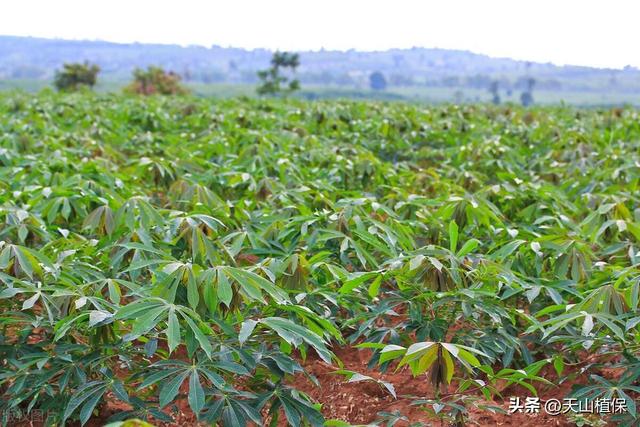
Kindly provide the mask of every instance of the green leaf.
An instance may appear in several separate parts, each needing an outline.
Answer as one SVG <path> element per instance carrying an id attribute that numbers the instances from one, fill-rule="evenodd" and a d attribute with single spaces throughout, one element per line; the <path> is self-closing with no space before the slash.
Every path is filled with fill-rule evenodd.
<path id="1" fill-rule="evenodd" d="M 168 381 L 161 387 L 159 397 L 159 404 L 162 409 L 164 407 L 174 400 L 178 393 L 181 385 L 189 374 L 189 370 L 178 374 L 174 377 Z"/>
<path id="2" fill-rule="evenodd" d="M 205 401 L 205 397 L 203 388 L 200 382 L 199 376 L 196 370 L 193 370 L 190 377 L 189 384 L 188 402 L 190 406 L 197 418 L 198 418 L 204 406 Z"/>
<path id="3" fill-rule="evenodd" d="M 345 281 L 339 290 L 340 294 L 346 294 L 351 292 L 360 285 L 365 282 L 371 278 L 376 276 L 379 273 L 354 273 L 349 280 Z"/>
<path id="4" fill-rule="evenodd" d="M 477 358 L 470 352 L 458 347 L 458 353 L 453 355 L 457 358 L 467 367 L 471 366 L 472 367 L 479 367 L 481 364 Z"/>
<path id="5" fill-rule="evenodd" d="M 189 270 L 188 274 L 187 289 L 187 297 L 190 307 L 196 310 L 199 302 L 199 289 L 196 282 L 193 272 Z"/>
<path id="6" fill-rule="evenodd" d="M 151 309 L 141 316 L 136 320 L 132 329 L 129 335 L 129 339 L 134 339 L 149 332 L 162 320 L 163 314 L 167 312 L 169 308 L 166 306 L 160 306 Z"/>
<path id="7" fill-rule="evenodd" d="M 445 377 L 447 384 L 450 384 L 454 373 L 454 366 L 453 361 L 451 357 L 451 354 L 447 351 L 443 351 L 443 358 L 445 362 L 446 370 L 446 377 Z"/>
<path id="8" fill-rule="evenodd" d="M 164 306 L 163 302 L 156 300 L 139 300 L 123 306 L 119 308 L 115 316 L 115 319 L 120 320 L 131 319 L 136 318 L 148 311 L 155 308 Z"/>
<path id="9" fill-rule="evenodd" d="M 181 338 L 180 327 L 177 316 L 175 313 L 175 310 L 171 309 L 168 316 L 168 325 L 166 333 L 167 338 L 168 342 L 169 351 L 171 354 L 174 350 L 180 343 Z"/>
<path id="10" fill-rule="evenodd" d="M 164 260 L 158 259 L 155 259 L 151 260 L 139 260 L 131 263 L 128 268 L 122 271 L 122 273 L 126 273 L 138 270 L 147 267 L 154 265 L 155 265 L 167 262 Z"/>
<path id="11" fill-rule="evenodd" d="M 561 376 L 564 370 L 564 361 L 562 355 L 557 355 L 559 356 L 554 357 L 553 364 L 555 370 L 558 376 Z"/>
<path id="12" fill-rule="evenodd" d="M 412 361 L 421 358 L 431 347 L 439 345 L 433 342 L 418 342 L 420 343 L 415 343 L 408 347 L 404 355 L 403 359 L 399 362 L 399 367 L 404 365 Z M 383 348 L 383 352 L 385 351 Z"/>
<path id="13" fill-rule="evenodd" d="M 213 349 L 209 340 L 197 325 L 193 321 L 193 320 L 183 313 L 183 317 L 193 332 L 196 339 L 209 358 L 211 358 L 212 353 Z"/>
<path id="14" fill-rule="evenodd" d="M 40 292 L 36 292 L 31 297 L 24 301 L 22 306 L 22 310 L 26 310 L 32 308 L 37 300 L 40 298 L 41 294 Z"/>
<path id="15" fill-rule="evenodd" d="M 458 226 L 456 222 L 452 220 L 449 224 L 449 229 L 450 251 L 454 253 L 455 253 L 456 249 L 457 249 L 458 235 Z"/>
<path id="16" fill-rule="evenodd" d="M 88 421 L 91 416 L 93 411 L 98 403 L 102 398 L 107 389 L 106 385 L 93 392 L 92 394 L 86 401 L 82 407 L 79 414 L 81 423 L 83 425 Z"/>
<path id="17" fill-rule="evenodd" d="M 260 294 L 260 290 L 264 291 L 272 297 L 276 303 L 283 304 L 290 301 L 285 291 L 281 289 L 262 277 L 252 272 L 240 268 L 230 267 L 224 267 L 224 269 L 246 292 L 257 300 L 264 302 Z"/>
<path id="18" fill-rule="evenodd" d="M 387 361 L 395 359 L 401 356 L 406 353 L 406 348 L 396 345 L 387 345 L 380 351 L 380 355 L 379 362 L 381 364 Z"/>
<path id="19" fill-rule="evenodd" d="M 420 353 L 423 355 L 417 361 L 413 360 L 410 364 L 412 370 L 412 374 L 415 376 L 419 375 L 427 371 L 437 359 L 438 355 L 438 351 L 439 345 L 435 345 L 428 348 L 426 352 Z"/>
<path id="20" fill-rule="evenodd" d="M 513 253 L 517 248 L 527 242 L 524 240 L 515 240 L 500 248 L 500 249 L 492 254 L 493 259 L 502 259 L 507 257 Z"/>
<path id="21" fill-rule="evenodd" d="M 68 419 L 75 410 L 82 404 L 86 402 L 89 403 L 89 406 L 84 405 L 81 410 L 83 413 L 81 417 L 81 424 L 85 424 L 90 415 L 91 411 L 87 414 L 85 408 L 92 410 L 91 402 L 98 396 L 98 400 L 103 395 L 106 390 L 106 387 L 102 381 L 93 381 L 84 384 L 77 389 L 71 397 L 65 409 L 63 416 L 63 422 Z M 92 406 L 96 406 L 94 402 Z"/>
<path id="22" fill-rule="evenodd" d="M 239 334 L 239 338 L 238 338 L 241 345 L 243 345 L 249 337 L 258 323 L 259 322 L 251 319 L 248 319 L 242 323 Z"/>
<path id="23" fill-rule="evenodd" d="M 458 252 L 456 257 L 463 257 L 468 254 L 472 252 L 478 247 L 480 243 L 479 240 L 475 239 L 471 239 L 466 242 Z"/>
<path id="24" fill-rule="evenodd" d="M 409 265 L 409 269 L 410 271 L 414 270 L 420 266 L 426 257 L 425 256 L 420 254 L 416 256 L 411 259 Z"/>
<path id="25" fill-rule="evenodd" d="M 371 298 L 375 298 L 378 295 L 380 287 L 382 280 L 382 275 L 378 275 L 373 281 L 370 285 L 368 289 L 368 293 Z"/>
<path id="26" fill-rule="evenodd" d="M 233 295 L 233 293 L 231 285 L 224 272 L 220 270 L 217 272 L 218 278 L 218 282 L 217 295 L 220 301 L 222 301 L 229 308 Z"/>
<path id="27" fill-rule="evenodd" d="M 117 245 L 128 249 L 139 250 L 156 254 L 157 255 L 163 256 L 166 254 L 160 250 L 150 246 L 148 246 L 144 244 L 136 242 L 129 242 L 125 243 L 121 243 Z"/>
<path id="28" fill-rule="evenodd" d="M 294 323 L 290 320 L 278 317 L 268 317 L 260 320 L 260 323 L 274 330 L 283 339 L 290 344 L 295 345 L 302 341 L 303 341 L 311 345 L 321 358 L 327 363 L 331 363 L 332 354 L 326 347 L 321 338 L 316 334 L 308 329 Z"/>
<path id="29" fill-rule="evenodd" d="M 144 379 L 140 384 L 136 390 L 141 390 L 159 381 L 176 373 L 181 369 L 178 368 L 165 368 L 162 370 L 154 373 L 144 378 Z"/>

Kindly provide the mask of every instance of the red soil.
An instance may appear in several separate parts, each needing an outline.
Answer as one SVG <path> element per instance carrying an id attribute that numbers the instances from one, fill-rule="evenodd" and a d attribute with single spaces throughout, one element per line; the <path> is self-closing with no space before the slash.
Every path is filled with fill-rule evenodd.
<path id="1" fill-rule="evenodd" d="M 334 351 L 343 364 L 342 368 L 394 384 L 397 399 L 377 383 L 370 381 L 348 383 L 344 376 L 335 373 L 339 368 L 321 361 L 312 351 L 302 364 L 306 372 L 316 377 L 320 385 L 316 386 L 302 373 L 290 379 L 289 384 L 306 393 L 322 405 L 323 416 L 328 419 L 339 419 L 354 424 L 367 424 L 377 420 L 379 412 L 399 412 L 410 421 L 394 424 L 399 427 L 406 426 L 411 422 L 422 422 L 428 425 L 447 425 L 417 405 L 410 404 L 415 400 L 434 398 L 434 393 L 426 375 L 414 378 L 406 366 L 394 373 L 391 368 L 386 374 L 366 367 L 371 355 L 371 350 L 361 350 L 349 347 L 338 347 Z M 469 407 L 469 425 L 484 426 L 518 426 L 522 427 L 553 426 L 569 426 L 574 425 L 563 416 L 552 416 L 541 411 L 537 414 L 502 414 Z M 570 378 L 557 385 L 547 385 L 535 384 L 542 402 L 551 398 L 562 399 L 570 393 L 573 384 L 585 384 L 588 376 L 580 371 L 580 367 L 590 363 L 607 361 L 586 353 L 580 355 L 581 364 L 569 366 L 564 374 Z M 174 418 L 173 424 L 150 420 L 155 426 L 194 426 L 199 425 L 187 402 L 188 380 L 181 385 L 179 398 L 164 411 Z M 100 415 L 91 419 L 86 426 L 95 427 L 104 425 L 109 417 L 117 413 L 130 409 L 129 405 L 119 401 L 111 394 L 107 394 L 104 402 L 100 407 Z M 500 391 L 504 399 L 497 397 L 492 401 L 483 400 L 481 393 L 475 393 L 480 403 L 500 407 L 508 411 L 509 397 L 519 397 L 523 400 L 531 394 L 527 389 L 511 386 Z M 621 368 L 604 367 L 594 372 L 613 380 L 621 375 Z M 545 366 L 539 375 L 553 382 L 558 379 L 552 366 Z M 181 345 L 172 357 L 185 360 L 189 359 Z M 15 426 L 40 426 L 42 422 L 16 423 Z M 116 375 L 124 379 L 129 373 L 116 369 Z M 454 393 L 457 385 L 453 383 L 445 393 Z M 38 339 L 38 331 L 34 331 L 34 341 Z M 285 426 L 285 420 L 278 425 Z"/>

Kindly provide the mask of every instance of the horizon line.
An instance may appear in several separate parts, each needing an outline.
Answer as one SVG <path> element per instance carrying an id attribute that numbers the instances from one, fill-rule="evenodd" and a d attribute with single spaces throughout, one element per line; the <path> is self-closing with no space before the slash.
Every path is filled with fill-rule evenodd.
<path id="1" fill-rule="evenodd" d="M 593 65 L 559 64 L 549 60 L 545 62 L 504 56 L 494 56 L 489 54 L 466 49 L 419 46 L 405 47 L 396 47 L 385 49 L 372 49 L 374 50 L 353 48 L 345 49 L 330 49 L 322 47 L 315 49 L 296 50 L 276 49 L 265 47 L 244 47 L 228 45 L 226 46 L 213 43 L 208 45 L 197 43 L 189 43 L 185 44 L 181 43 L 155 42 L 131 41 L 118 41 L 102 39 L 80 38 L 47 37 L 39 36 L 8 34 L 0 34 L 0 37 L 9 37 L 55 41 L 101 43 L 105 43 L 119 45 L 144 45 L 171 46 L 183 48 L 198 48 L 211 49 L 215 48 L 230 49 L 235 49 L 249 51 L 263 51 L 272 52 L 283 51 L 301 53 L 335 52 L 344 53 L 354 52 L 367 53 L 383 53 L 396 50 L 405 51 L 419 49 L 469 53 L 475 55 L 497 60 L 510 60 L 516 62 L 527 63 L 539 65 L 550 65 L 561 68 L 584 68 L 601 70 L 606 71 L 623 71 L 627 69 L 638 70 L 638 68 L 629 64 L 620 68 L 614 67 L 602 67 Z"/>

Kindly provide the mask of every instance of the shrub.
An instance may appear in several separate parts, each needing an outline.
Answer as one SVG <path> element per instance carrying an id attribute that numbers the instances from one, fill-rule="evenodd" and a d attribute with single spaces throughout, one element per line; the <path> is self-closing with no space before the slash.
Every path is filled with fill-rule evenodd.
<path id="1" fill-rule="evenodd" d="M 60 91 L 75 91 L 84 88 L 92 88 L 96 83 L 98 74 L 100 70 L 99 65 L 91 64 L 85 61 L 84 63 L 65 63 L 62 70 L 56 71 L 54 82 L 55 87 Z"/>
<path id="2" fill-rule="evenodd" d="M 145 70 L 137 68 L 133 72 L 134 80 L 124 89 L 128 92 L 144 95 L 151 95 L 155 94 L 170 95 L 186 94 L 189 91 L 180 83 L 181 77 L 177 74 L 171 71 L 166 71 L 160 67 L 154 66 L 150 66 Z"/>

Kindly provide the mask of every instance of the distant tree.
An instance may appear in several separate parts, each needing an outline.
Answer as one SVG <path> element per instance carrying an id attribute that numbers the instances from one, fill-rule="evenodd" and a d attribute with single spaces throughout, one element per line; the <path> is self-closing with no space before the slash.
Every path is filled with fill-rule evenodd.
<path id="1" fill-rule="evenodd" d="M 205 83 L 222 82 L 227 81 L 228 74 L 223 71 L 218 70 L 214 69 L 208 69 L 202 71 L 196 75 L 192 79 L 201 81 Z"/>
<path id="2" fill-rule="evenodd" d="M 59 91 L 74 91 L 84 87 L 91 88 L 97 83 L 97 76 L 100 71 L 99 65 L 91 64 L 85 61 L 84 63 L 65 63 L 62 70 L 55 71 L 54 84 Z"/>
<path id="3" fill-rule="evenodd" d="M 20 65 L 12 69 L 10 76 L 13 79 L 38 79 L 46 74 L 46 70 L 42 68 L 34 66 L 26 65 Z"/>
<path id="4" fill-rule="evenodd" d="M 526 85 L 525 89 L 521 94 L 520 99 L 523 106 L 528 106 L 533 104 L 534 102 L 533 96 L 532 94 L 533 88 L 535 84 L 535 79 L 529 77 L 526 81 Z"/>
<path id="5" fill-rule="evenodd" d="M 381 72 L 377 71 L 372 73 L 371 73 L 369 77 L 370 88 L 377 91 L 380 90 L 385 90 L 387 86 L 387 84 L 386 80 L 384 76 Z"/>
<path id="6" fill-rule="evenodd" d="M 500 104 L 501 101 L 499 93 L 499 83 L 497 80 L 493 80 L 495 81 L 492 81 L 489 87 L 489 92 L 491 93 L 492 97 L 492 103 L 496 105 Z"/>
<path id="7" fill-rule="evenodd" d="M 134 80 L 124 90 L 128 92 L 144 95 L 151 95 L 155 94 L 168 95 L 184 94 L 189 93 L 187 89 L 181 85 L 181 79 L 179 75 L 171 71 L 168 72 L 160 67 L 154 66 L 150 66 L 145 70 L 136 68 L 133 74 Z"/>
<path id="8" fill-rule="evenodd" d="M 389 81 L 391 85 L 396 86 L 411 86 L 415 84 L 415 82 L 412 77 L 413 76 L 396 73 L 390 75 Z"/>
<path id="9" fill-rule="evenodd" d="M 191 81 L 193 76 L 191 70 L 190 71 L 189 67 L 185 67 L 183 72 L 182 74 L 182 78 L 187 82 Z"/>
<path id="10" fill-rule="evenodd" d="M 271 61 L 271 68 L 257 72 L 260 83 L 257 89 L 258 94 L 263 95 L 285 95 L 300 89 L 300 82 L 296 79 L 291 79 L 282 74 L 282 69 L 288 69 L 293 73 L 300 64 L 299 56 L 297 53 L 283 52 L 276 51 L 273 55 Z"/>
<path id="11" fill-rule="evenodd" d="M 440 81 L 439 84 L 446 87 L 458 87 L 461 85 L 460 78 L 457 76 L 445 76 L 447 77 L 443 77 Z"/>
<path id="12" fill-rule="evenodd" d="M 466 77 L 466 84 L 471 87 L 481 89 L 485 89 L 491 84 L 491 80 L 490 76 L 483 74 L 477 74 Z"/>
<path id="13" fill-rule="evenodd" d="M 351 85 L 351 86 L 355 85 L 354 79 L 347 73 L 343 72 L 338 74 L 334 75 L 334 80 L 337 85 Z"/>

